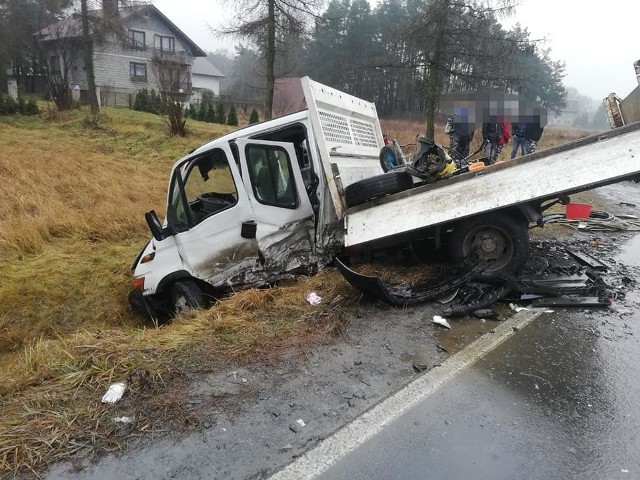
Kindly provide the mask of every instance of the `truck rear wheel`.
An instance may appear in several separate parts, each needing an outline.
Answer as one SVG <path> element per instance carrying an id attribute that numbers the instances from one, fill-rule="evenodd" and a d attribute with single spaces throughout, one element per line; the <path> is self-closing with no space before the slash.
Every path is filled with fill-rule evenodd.
<path id="1" fill-rule="evenodd" d="M 413 180 L 410 174 L 403 172 L 390 172 L 384 174 L 364 179 L 347 186 L 344 191 L 347 207 L 353 207 L 374 199 L 400 192 L 409 189 L 413 187 Z"/>
<path id="2" fill-rule="evenodd" d="M 205 298 L 202 291 L 194 281 L 190 280 L 179 280 L 174 283 L 171 292 L 171 297 L 173 312 L 177 315 L 186 313 L 191 310 L 202 309 L 206 306 Z"/>
<path id="3" fill-rule="evenodd" d="M 453 259 L 461 264 L 466 258 L 476 257 L 482 266 L 486 267 L 480 276 L 485 279 L 494 278 L 507 274 L 511 274 L 519 270 L 527 260 L 529 255 L 529 243 L 528 226 L 525 220 L 516 218 L 508 214 L 490 214 L 462 220 L 455 225 L 450 240 L 450 250 Z"/>

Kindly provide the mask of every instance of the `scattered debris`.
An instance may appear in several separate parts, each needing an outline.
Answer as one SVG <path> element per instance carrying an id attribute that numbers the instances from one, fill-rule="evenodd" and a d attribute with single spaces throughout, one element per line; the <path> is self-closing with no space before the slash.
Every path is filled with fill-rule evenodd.
<path id="1" fill-rule="evenodd" d="M 289 425 L 289 429 L 295 433 L 299 433 L 306 424 L 305 423 L 302 419 L 299 419 L 294 422 L 293 422 Z"/>
<path id="2" fill-rule="evenodd" d="M 450 329 L 452 328 L 445 318 L 437 315 L 433 317 L 433 323 L 440 325 L 446 328 Z"/>
<path id="3" fill-rule="evenodd" d="M 598 297 L 558 297 L 556 298 L 545 298 L 537 299 L 532 302 L 532 306 L 537 307 L 607 307 L 611 304 L 607 301 L 600 300 Z"/>
<path id="4" fill-rule="evenodd" d="M 628 202 L 620 202 L 619 205 L 621 206 L 636 207 L 636 204 Z"/>
<path id="5" fill-rule="evenodd" d="M 481 319 L 489 319 L 497 317 L 497 311 L 496 313 L 493 309 L 488 308 L 484 309 L 475 310 L 473 313 L 474 316 Z"/>
<path id="6" fill-rule="evenodd" d="M 436 301 L 441 304 L 447 304 L 453 301 L 456 297 L 458 295 L 459 289 L 456 289 L 451 292 L 437 299 Z"/>
<path id="7" fill-rule="evenodd" d="M 121 417 L 116 417 L 112 420 L 116 423 L 128 424 L 133 423 L 134 419 L 135 418 L 127 416 L 123 416 Z"/>
<path id="8" fill-rule="evenodd" d="M 593 211 L 586 221 L 588 239 L 572 240 L 561 242 L 553 240 L 531 240 L 529 259 L 519 272 L 488 281 L 478 280 L 482 267 L 470 261 L 464 266 L 443 271 L 438 280 L 415 284 L 387 284 L 380 277 L 363 275 L 347 267 L 337 259 L 336 265 L 349 283 L 366 295 L 371 296 L 388 305 L 405 306 L 428 301 L 435 301 L 444 306 L 438 318 L 446 322 L 445 326 L 434 318 L 434 322 L 448 328 L 452 327 L 443 319 L 472 314 L 481 319 L 494 318 L 498 315 L 490 307 L 501 300 L 511 301 L 510 307 L 515 312 L 542 308 L 547 313 L 555 313 L 553 307 L 607 307 L 616 308 L 615 302 L 623 302 L 627 290 L 633 281 L 630 268 L 612 258 L 619 243 L 626 239 L 627 234 L 606 237 L 598 232 L 624 231 L 629 233 L 640 230 L 640 221 L 625 220 L 605 212 Z M 545 215 L 545 223 L 565 221 L 564 214 Z M 526 306 L 520 306 L 515 302 L 526 302 Z"/>
<path id="9" fill-rule="evenodd" d="M 320 296 L 319 296 L 314 292 L 310 292 L 305 297 L 307 302 L 312 305 L 316 305 L 320 304 L 322 300 Z"/>
<path id="10" fill-rule="evenodd" d="M 122 382 L 118 382 L 110 385 L 107 391 L 103 396 L 101 401 L 104 403 L 114 404 L 121 399 L 126 389 L 126 383 Z"/>
<path id="11" fill-rule="evenodd" d="M 340 393 L 341 397 L 345 399 L 350 399 L 354 396 L 352 391 L 350 390 L 346 390 Z"/>
<path id="12" fill-rule="evenodd" d="M 580 251 L 571 249 L 566 250 L 577 259 L 590 268 L 597 271 L 607 271 L 609 267 L 594 257 L 585 252 L 581 250 Z"/>

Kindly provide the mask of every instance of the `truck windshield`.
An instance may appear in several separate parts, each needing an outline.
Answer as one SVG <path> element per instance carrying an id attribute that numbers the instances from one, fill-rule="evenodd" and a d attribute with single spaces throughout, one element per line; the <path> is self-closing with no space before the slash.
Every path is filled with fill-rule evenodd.
<path id="1" fill-rule="evenodd" d="M 178 231 L 182 231 L 187 224 L 193 226 L 198 224 L 206 218 L 235 205 L 238 197 L 236 187 L 227 157 L 223 150 L 215 149 L 189 162 L 182 170 L 183 188 L 180 188 L 179 179 L 175 178 L 171 190 L 168 217 L 174 224 Z"/>

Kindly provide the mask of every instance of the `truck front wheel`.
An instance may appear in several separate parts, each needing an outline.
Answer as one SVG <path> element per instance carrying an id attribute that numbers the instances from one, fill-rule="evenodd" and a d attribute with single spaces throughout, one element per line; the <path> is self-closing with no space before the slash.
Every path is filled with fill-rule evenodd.
<path id="1" fill-rule="evenodd" d="M 200 309 L 204 308 L 206 302 L 202 291 L 194 281 L 190 280 L 179 280 L 174 283 L 171 292 L 171 298 L 173 311 L 176 315 L 183 314 L 191 310 Z"/>
<path id="2" fill-rule="evenodd" d="M 529 253 L 529 243 L 528 226 L 525 220 L 508 214 L 491 214 L 462 220 L 454 226 L 449 245 L 452 257 L 456 261 L 461 263 L 467 258 L 476 258 L 485 269 L 480 276 L 486 279 L 514 273 L 520 269 L 528 259 Z"/>

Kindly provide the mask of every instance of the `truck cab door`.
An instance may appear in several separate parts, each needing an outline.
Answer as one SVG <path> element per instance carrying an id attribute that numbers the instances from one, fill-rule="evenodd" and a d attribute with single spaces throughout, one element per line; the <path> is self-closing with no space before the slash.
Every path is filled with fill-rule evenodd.
<path id="1" fill-rule="evenodd" d="M 176 246 L 185 270 L 191 275 L 206 281 L 215 286 L 222 286 L 229 283 L 229 272 L 234 269 L 239 270 L 250 268 L 258 263 L 258 251 L 256 238 L 244 238 L 241 234 L 243 222 L 251 221 L 254 214 L 242 181 L 239 168 L 227 143 L 193 156 L 174 169 L 169 191 L 167 214 L 167 223 L 174 234 Z"/>
<path id="2" fill-rule="evenodd" d="M 256 224 L 256 236 L 261 262 L 267 271 L 289 272 L 300 269 L 307 270 L 314 262 L 314 231 L 315 227 L 314 214 L 303 180 L 293 143 L 238 139 L 236 143 L 240 160 L 243 182 L 251 203 Z"/>

